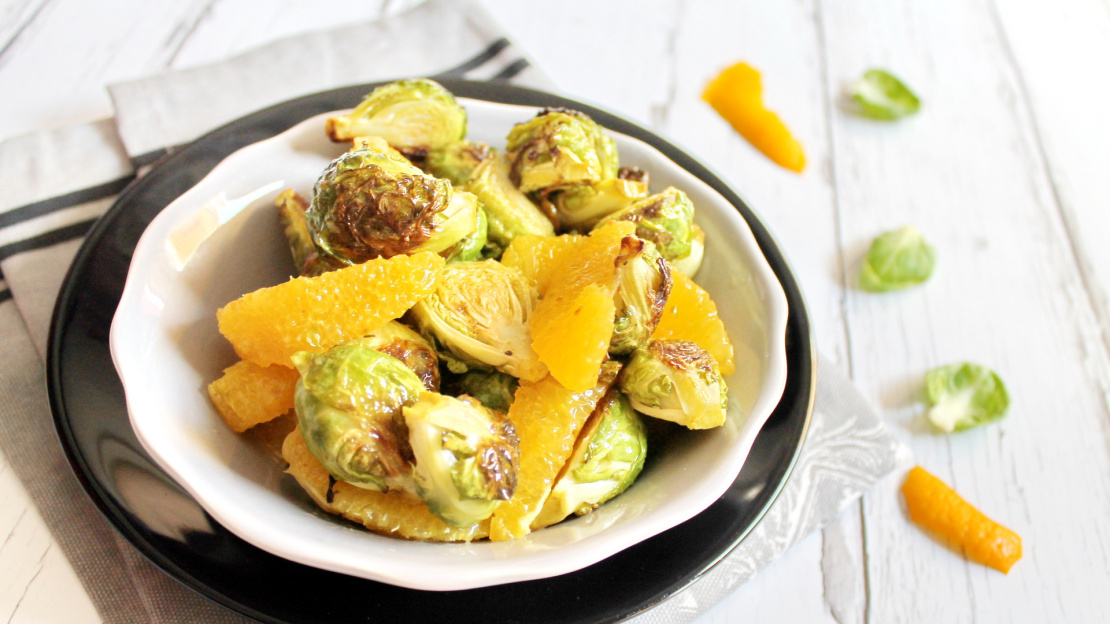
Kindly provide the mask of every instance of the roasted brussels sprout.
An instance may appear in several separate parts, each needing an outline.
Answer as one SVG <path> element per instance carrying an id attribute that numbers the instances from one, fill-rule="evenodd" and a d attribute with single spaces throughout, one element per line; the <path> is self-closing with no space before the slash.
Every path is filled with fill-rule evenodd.
<path id="1" fill-rule="evenodd" d="M 613 334 L 610 342 L 609 353 L 616 356 L 628 354 L 638 347 L 645 345 L 661 319 L 672 284 L 669 266 L 658 253 L 652 243 L 633 236 L 626 236 L 621 242 L 621 248 L 616 259 L 617 283 L 614 296 L 616 311 Z"/>
<path id="2" fill-rule="evenodd" d="M 382 491 L 393 489 L 411 490 L 411 455 L 402 418 L 402 407 L 413 404 L 425 390 L 420 378 L 401 361 L 372 348 L 373 340 L 359 339 L 337 346 L 324 353 L 298 352 L 291 357 L 301 376 L 295 391 L 295 409 L 303 437 L 310 451 L 336 479 L 361 487 Z"/>
<path id="3" fill-rule="evenodd" d="M 376 88 L 351 113 L 327 119 L 325 132 L 335 141 L 348 141 L 360 136 L 372 135 L 381 137 L 395 148 L 411 158 L 422 158 L 427 152 L 464 139 L 467 127 L 466 110 L 459 105 L 452 94 L 436 82 L 425 79 L 410 79 L 398 81 Z"/>
<path id="4" fill-rule="evenodd" d="M 435 347 L 423 336 L 399 321 L 392 321 L 364 337 L 360 342 L 364 345 L 398 359 L 420 379 L 425 389 L 432 391 L 440 391 L 440 374 Z"/>
<path id="5" fill-rule="evenodd" d="M 626 208 L 636 200 L 647 196 L 648 185 L 638 181 L 624 179 L 617 177 L 590 184 L 560 188 L 551 193 L 542 194 L 541 203 L 549 207 L 548 211 L 557 215 L 560 225 L 565 228 L 577 230 L 587 230 L 603 218 Z"/>
<path id="6" fill-rule="evenodd" d="M 537 381 L 546 374 L 546 368 L 532 349 L 528 322 L 532 309 L 534 293 L 524 277 L 518 271 L 493 260 L 449 263 L 442 271 L 436 291 L 412 307 L 411 314 L 421 332 L 434 338 L 445 350 L 439 353 L 453 373 L 462 373 L 472 367 L 487 369 L 491 367 L 519 378 Z"/>
<path id="7" fill-rule="evenodd" d="M 507 137 L 507 148 L 513 183 L 526 193 L 564 186 L 594 183 L 618 177 L 618 158 L 616 144 L 610 136 L 588 116 L 580 112 L 567 109 L 547 108 L 532 119 L 515 125 Z"/>
<path id="8" fill-rule="evenodd" d="M 493 156 L 496 152 L 487 144 L 482 142 L 460 141 L 429 151 L 425 157 L 422 164 L 426 172 L 437 177 L 448 179 L 454 186 L 462 186 L 469 180 L 474 169 L 483 161 Z"/>
<path id="9" fill-rule="evenodd" d="M 477 199 L 469 193 L 454 190 L 449 182 L 425 174 L 409 162 L 371 148 L 349 151 L 330 164 L 316 182 L 312 204 L 306 215 L 307 225 L 317 248 L 343 264 L 357 264 L 373 258 L 415 253 L 421 251 L 444 252 L 476 231 L 479 219 Z"/>
<path id="10" fill-rule="evenodd" d="M 477 260 L 483 257 L 483 252 L 486 248 L 488 243 L 488 220 L 486 211 L 479 205 L 476 211 L 477 221 L 477 227 L 472 233 L 441 254 L 445 256 L 448 262 L 468 261 Z"/>
<path id="11" fill-rule="evenodd" d="M 674 422 L 692 429 L 706 429 L 722 425 L 726 419 L 727 401 L 727 388 L 716 361 L 703 349 L 693 342 L 678 340 L 653 340 L 647 346 L 636 349 L 621 372 L 619 383 L 621 389 L 628 397 L 633 408 L 646 415 Z"/>
<path id="12" fill-rule="evenodd" d="M 555 234 L 553 224 L 529 198 L 514 186 L 510 179 L 508 163 L 503 155 L 494 155 L 481 163 L 476 167 L 465 189 L 477 196 L 483 208 L 486 212 L 489 224 L 488 240 L 504 249 L 517 236 L 528 234 L 551 236 Z"/>
<path id="13" fill-rule="evenodd" d="M 696 272 L 704 247 L 704 234 L 699 235 L 700 230 L 693 224 L 694 210 L 693 204 L 685 193 L 673 187 L 668 187 L 664 191 L 636 201 L 626 208 L 599 221 L 595 228 L 614 220 L 630 221 L 637 224 L 636 235 L 655 244 L 660 254 L 677 269 L 689 276 Z"/>
<path id="14" fill-rule="evenodd" d="M 642 470 L 647 452 L 647 435 L 645 426 L 624 395 L 614 387 L 604 396 L 583 427 L 571 456 L 564 466 L 540 513 L 533 523 L 534 527 L 550 526 L 571 514 L 584 515 L 626 490 L 631 485 Z"/>
<path id="15" fill-rule="evenodd" d="M 511 422 L 503 413 L 487 409 L 476 400 L 465 396 L 456 398 L 434 393 L 423 393 L 415 404 L 402 408 L 415 463 L 413 474 L 416 491 L 434 514 L 452 526 L 468 526 L 489 517 L 500 502 L 511 498 L 516 486 L 516 469 L 519 462 L 519 452 L 517 434 Z"/>
<path id="16" fill-rule="evenodd" d="M 519 380 L 512 376 L 495 370 L 486 371 L 482 370 L 470 370 L 460 375 L 449 375 L 443 382 L 446 393 L 456 396 L 465 394 L 476 399 L 486 407 L 498 411 L 507 412 L 513 403 Z"/>

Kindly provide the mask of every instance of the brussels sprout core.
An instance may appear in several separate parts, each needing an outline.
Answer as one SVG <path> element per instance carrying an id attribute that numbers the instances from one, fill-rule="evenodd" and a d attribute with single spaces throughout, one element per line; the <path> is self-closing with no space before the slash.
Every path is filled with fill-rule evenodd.
<path id="1" fill-rule="evenodd" d="M 370 135 L 380 136 L 395 148 L 409 156 L 419 158 L 429 151 L 463 140 L 466 134 L 466 112 L 456 101 L 451 93 L 434 81 L 424 79 L 400 80 L 373 90 L 351 113 L 327 119 L 326 132 L 335 141 L 349 141 L 356 137 Z"/>
<path id="2" fill-rule="evenodd" d="M 418 494 L 436 515 L 452 526 L 468 526 L 489 517 L 500 502 L 511 498 L 516 486 L 516 468 L 519 462 L 518 439 L 512 424 L 504 414 L 484 408 L 478 401 L 466 396 L 455 398 L 434 393 L 423 393 L 415 404 L 404 408 L 403 412 L 415 461 L 413 476 Z"/>
<path id="3" fill-rule="evenodd" d="M 395 488 L 406 490 L 411 488 L 409 461 L 411 455 L 401 417 L 401 407 L 414 403 L 424 389 L 422 381 L 399 360 L 371 348 L 372 342 L 361 339 L 339 345 L 322 354 L 300 352 L 291 357 L 301 376 L 295 392 L 295 409 L 304 440 L 310 451 L 335 478 L 358 486 L 382 491 Z"/>
<path id="4" fill-rule="evenodd" d="M 641 472 L 647 454 L 647 433 L 641 418 L 631 407 L 626 397 L 616 389 L 612 389 L 603 398 L 584 426 L 571 456 L 564 467 L 533 526 L 538 527 L 554 524 L 571 514 L 583 515 L 626 490 Z"/>
<path id="5" fill-rule="evenodd" d="M 357 264 L 373 258 L 416 253 L 422 251 L 443 252 L 474 232 L 478 226 L 477 201 L 470 193 L 454 191 L 449 182 L 425 174 L 409 162 L 369 148 L 349 151 L 331 163 L 316 182 L 312 204 L 306 215 L 307 224 L 317 247 L 344 264 Z"/>
<path id="6" fill-rule="evenodd" d="M 547 189 L 551 187 L 593 183 L 617 177 L 618 159 L 615 142 L 591 119 L 583 113 L 566 109 L 549 108 L 541 111 L 534 119 L 515 125 L 507 137 L 506 149 L 509 153 L 513 182 L 525 193 Z"/>
<path id="7" fill-rule="evenodd" d="M 671 421 L 692 429 L 705 429 L 722 425 L 726 419 L 727 401 L 727 388 L 716 361 L 703 349 L 693 342 L 677 340 L 653 340 L 647 346 L 636 349 L 620 373 L 620 389 L 628 395 L 633 409 L 650 416 Z"/>
<path id="8" fill-rule="evenodd" d="M 626 236 L 622 241 L 616 262 L 617 272 L 617 286 L 614 297 L 617 311 L 609 351 L 613 355 L 624 355 L 647 343 L 660 320 L 672 285 L 669 266 L 658 253 L 652 243 L 633 236 Z"/>
<path id="9" fill-rule="evenodd" d="M 437 290 L 416 304 L 411 311 L 421 331 L 435 338 L 449 353 L 441 353 L 453 372 L 460 373 L 472 366 L 483 368 L 491 367 L 519 378 L 537 381 L 546 374 L 546 368 L 532 349 L 528 321 L 531 314 L 534 294 L 526 279 L 518 271 L 493 260 L 450 263 L 443 268 Z"/>

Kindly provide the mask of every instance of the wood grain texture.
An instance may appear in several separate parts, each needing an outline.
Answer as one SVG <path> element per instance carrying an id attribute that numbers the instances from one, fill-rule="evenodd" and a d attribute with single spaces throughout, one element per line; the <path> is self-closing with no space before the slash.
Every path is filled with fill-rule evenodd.
<path id="1" fill-rule="evenodd" d="M 920 622 L 1103 621 L 1110 605 L 1110 454 L 1110 247 L 1101 241 L 1110 230 L 1110 188 L 1105 181 L 1110 158 L 1110 118 L 1102 112 L 1110 94 L 1110 7 L 1105 0 L 837 1 L 646 0 L 636 5 L 565 0 L 536 18 L 536 7 L 513 0 L 479 1 L 563 91 L 652 127 L 702 159 L 740 192 L 779 239 L 804 290 L 821 352 L 845 367 L 921 463 L 989 515 L 1023 535 L 1026 555 L 1007 576 L 967 562 L 909 524 L 894 474 L 819 534 L 812 535 L 706 615 L 701 622 Z M 104 84 L 212 62 L 285 36 L 397 12 L 417 2 L 388 0 L 343 5 L 280 1 L 215 0 L 151 3 L 138 0 L 0 0 L 0 93 L 22 95 L 0 99 L 0 137 L 112 114 Z M 26 496 L 0 456 L 0 621 L 98 622 Z M 809 165 L 800 177 L 775 166 L 736 135 L 698 96 L 714 72 L 741 59 L 763 71 L 766 100 L 804 144 Z M 997 425 L 950 436 L 935 433 L 924 419 L 921 376 L 931 367 L 967 359 L 993 367 L 1008 384 L 1013 400 L 1011 416 Z M 937 247 L 940 259 L 933 279 L 920 289 L 881 295 L 860 292 L 854 280 L 859 261 L 874 235 L 910 223 Z M 892 70 L 917 90 L 925 103 L 920 114 L 895 124 L 854 117 L 843 108 L 843 86 L 874 65 Z M 56 604 L 59 592 L 75 607 L 64 615 Z"/>

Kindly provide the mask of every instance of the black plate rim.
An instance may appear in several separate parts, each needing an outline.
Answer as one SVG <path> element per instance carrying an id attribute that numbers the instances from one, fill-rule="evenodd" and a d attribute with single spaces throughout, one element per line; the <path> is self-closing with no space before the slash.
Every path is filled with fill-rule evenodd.
<path id="1" fill-rule="evenodd" d="M 86 457 L 77 446 L 65 402 L 62 385 L 64 332 L 75 296 L 81 287 L 74 278 L 89 260 L 94 244 L 110 230 L 115 218 L 129 207 L 130 200 L 156 181 L 158 169 L 186 162 L 216 137 L 234 133 L 262 116 L 288 110 L 292 114 L 303 105 L 321 100 L 356 103 L 365 93 L 389 80 L 333 89 L 302 96 L 261 109 L 232 121 L 161 157 L 146 174 L 131 181 L 87 234 L 65 275 L 51 319 L 46 364 L 48 397 L 56 432 L 74 475 L 99 511 L 144 557 L 188 589 L 239 614 L 264 622 L 286 622 L 235 600 L 195 577 L 144 537 L 119 504 L 93 475 Z M 582 110 L 607 127 L 648 143 L 723 195 L 744 217 L 791 303 L 787 332 L 792 324 L 808 344 L 801 358 L 807 396 L 804 415 L 790 459 L 762 506 L 749 523 L 714 557 L 703 562 L 702 566 L 615 619 L 603 621 L 622 621 L 651 609 L 698 580 L 737 547 L 758 524 L 781 493 L 798 460 L 811 423 L 817 380 L 817 355 L 807 307 L 793 273 L 775 238 L 742 198 L 714 171 L 659 134 L 598 106 L 545 91 L 502 82 L 475 81 L 432 76 L 459 97 L 536 107 L 555 105 Z"/>

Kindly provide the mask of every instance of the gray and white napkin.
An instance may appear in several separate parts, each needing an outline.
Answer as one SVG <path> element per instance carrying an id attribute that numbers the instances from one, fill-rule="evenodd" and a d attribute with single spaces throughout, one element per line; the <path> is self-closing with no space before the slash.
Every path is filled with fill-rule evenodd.
<path id="1" fill-rule="evenodd" d="M 128 183 L 160 156 L 229 121 L 281 101 L 334 87 L 418 75 L 434 75 L 510 82 L 551 90 L 555 86 L 513 45 L 480 7 L 460 1 L 430 0 L 414 9 L 385 19 L 279 41 L 220 63 L 110 86 L 117 117 L 23 136 L 0 143 L 0 248 L 0 347 L 7 364 L 0 373 L 0 446 L 106 623 L 242 622 L 241 617 L 203 599 L 159 571 L 113 530 L 84 494 L 58 444 L 47 402 L 44 365 L 48 329 L 54 302 L 66 270 L 89 228 Z M 901 462 L 902 447 L 847 378 L 824 359 L 819 364 L 815 414 L 799 460 L 781 495 L 746 540 L 695 584 L 634 620 L 638 622 L 689 622 L 697 618 L 805 536 L 828 522 Z M 350 63 L 356 50 L 363 61 Z"/>

